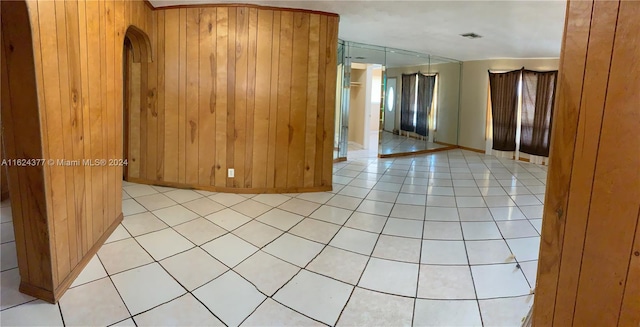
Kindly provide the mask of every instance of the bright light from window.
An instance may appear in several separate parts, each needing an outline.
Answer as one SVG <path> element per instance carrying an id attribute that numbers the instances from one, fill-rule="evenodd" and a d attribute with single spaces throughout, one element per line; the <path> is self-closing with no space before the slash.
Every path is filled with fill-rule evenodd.
<path id="1" fill-rule="evenodd" d="M 413 106 L 414 106 L 413 125 L 414 127 L 417 126 L 417 110 L 418 112 L 417 103 L 418 88 L 419 80 L 417 74 L 416 74 L 415 93 L 414 102 Z"/>
<path id="2" fill-rule="evenodd" d="M 391 86 L 388 93 L 389 93 L 387 97 L 387 105 L 388 111 L 392 112 L 394 108 L 394 102 L 395 104 L 394 98 L 395 100 L 394 88 Z"/>

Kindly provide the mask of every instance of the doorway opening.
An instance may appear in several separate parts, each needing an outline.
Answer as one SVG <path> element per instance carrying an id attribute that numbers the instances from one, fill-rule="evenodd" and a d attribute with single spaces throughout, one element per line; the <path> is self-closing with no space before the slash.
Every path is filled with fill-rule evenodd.
<path id="1" fill-rule="evenodd" d="M 383 93 L 382 93 L 384 66 L 379 64 L 357 63 L 351 63 L 351 69 L 349 111 L 349 120 L 348 151 L 349 157 L 373 157 L 377 156 L 379 140 L 379 135 L 382 121 L 381 112 Z"/>
<path id="2" fill-rule="evenodd" d="M 123 118 L 123 151 L 122 156 L 126 163 L 123 167 L 123 180 L 128 181 L 130 177 L 140 178 L 140 167 L 147 153 L 141 153 L 141 144 L 141 140 L 146 138 L 142 137 L 140 126 L 142 119 L 146 120 L 148 115 L 154 115 L 156 112 L 149 112 L 147 76 L 148 63 L 152 62 L 151 43 L 146 33 L 134 26 L 130 26 L 127 30 L 123 43 Z"/>

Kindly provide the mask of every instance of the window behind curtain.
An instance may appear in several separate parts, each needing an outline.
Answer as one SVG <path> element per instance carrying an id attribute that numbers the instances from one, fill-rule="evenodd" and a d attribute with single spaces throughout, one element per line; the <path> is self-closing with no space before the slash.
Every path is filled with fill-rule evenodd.
<path id="1" fill-rule="evenodd" d="M 416 133 L 422 136 L 427 136 L 429 131 L 428 122 L 428 118 L 433 101 L 436 76 L 434 75 L 427 76 L 423 74 L 419 74 L 418 84 L 417 105 Z"/>
<path id="2" fill-rule="evenodd" d="M 502 151 L 516 151 L 516 145 L 517 114 L 518 100 L 518 85 L 522 70 L 517 70 L 504 73 L 493 73 L 489 72 L 489 76 L 491 95 L 492 113 L 493 144 L 492 149 Z"/>
<path id="3" fill-rule="evenodd" d="M 551 131 L 552 117 L 555 95 L 555 89 L 557 77 L 557 71 L 543 72 L 524 70 L 522 74 L 523 81 L 520 144 L 520 151 L 526 153 L 534 155 L 548 157 Z"/>
<path id="4" fill-rule="evenodd" d="M 401 109 L 401 130 L 405 131 L 414 132 L 415 130 L 414 117 L 416 108 L 415 107 L 416 85 L 416 74 L 402 74 L 402 86 Z"/>

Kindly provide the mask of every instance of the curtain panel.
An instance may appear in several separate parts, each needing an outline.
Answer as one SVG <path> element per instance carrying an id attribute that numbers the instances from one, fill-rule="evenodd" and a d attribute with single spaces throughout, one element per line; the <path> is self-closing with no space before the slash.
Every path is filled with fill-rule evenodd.
<path id="1" fill-rule="evenodd" d="M 541 72 L 528 70 L 523 70 L 523 79 L 521 125 L 520 142 L 520 151 L 526 153 L 534 155 L 548 157 L 549 153 L 551 131 L 553 108 L 554 108 L 555 92 L 558 71 Z"/>
<path id="2" fill-rule="evenodd" d="M 414 104 L 416 83 L 416 74 L 402 74 L 402 85 L 401 108 L 401 130 L 404 131 L 415 132 L 415 126 L 413 120 L 414 115 L 416 109 Z"/>
<path id="3" fill-rule="evenodd" d="M 518 85 L 522 70 L 523 69 L 502 73 L 493 73 L 489 72 L 489 76 L 492 106 L 491 111 L 493 119 L 492 121 L 493 135 L 493 149 L 501 151 L 516 151 L 516 145 L 517 116 L 518 98 Z"/>
<path id="4" fill-rule="evenodd" d="M 433 100 L 436 76 L 434 75 L 429 76 L 422 74 L 418 74 L 418 87 L 417 110 L 416 133 L 422 136 L 427 136 L 429 131 L 428 124 L 428 119 L 432 105 Z"/>

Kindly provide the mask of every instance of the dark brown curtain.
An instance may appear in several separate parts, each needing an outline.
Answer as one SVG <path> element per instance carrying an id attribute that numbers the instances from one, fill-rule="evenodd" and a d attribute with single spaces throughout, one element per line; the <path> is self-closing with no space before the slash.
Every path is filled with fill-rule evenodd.
<path id="1" fill-rule="evenodd" d="M 518 85 L 522 70 L 518 70 L 504 73 L 493 73 L 489 72 L 490 88 L 491 94 L 493 137 L 493 149 L 501 151 L 515 151 L 516 145 L 517 112 L 518 98 Z"/>
<path id="2" fill-rule="evenodd" d="M 553 108 L 554 106 L 557 71 L 542 72 L 523 70 L 523 80 L 521 126 L 520 151 L 529 154 L 548 157 L 549 153 L 550 138 Z"/>
<path id="3" fill-rule="evenodd" d="M 401 130 L 406 131 L 415 131 L 415 127 L 413 123 L 413 119 L 415 111 L 414 101 L 415 97 L 416 78 L 416 74 L 402 74 L 402 86 L 401 109 Z"/>
<path id="4" fill-rule="evenodd" d="M 417 108 L 417 112 L 416 133 L 423 136 L 428 136 L 428 116 L 429 116 L 434 94 L 435 81 L 436 77 L 434 76 L 426 76 L 422 74 L 418 74 L 418 89 Z"/>

